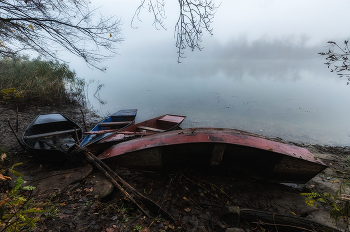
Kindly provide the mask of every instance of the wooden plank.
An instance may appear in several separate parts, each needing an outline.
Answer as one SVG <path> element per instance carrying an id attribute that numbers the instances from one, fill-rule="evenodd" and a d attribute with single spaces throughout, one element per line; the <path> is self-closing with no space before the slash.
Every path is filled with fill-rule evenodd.
<path id="1" fill-rule="evenodd" d="M 157 120 L 162 121 L 163 121 L 175 123 L 177 124 L 182 122 L 184 119 L 184 117 L 182 116 L 166 115 L 165 116 Z"/>
<path id="2" fill-rule="evenodd" d="M 212 166 L 217 166 L 221 164 L 223 156 L 226 146 L 226 144 L 215 144 L 215 145 L 212 152 L 211 163 Z"/>
<path id="3" fill-rule="evenodd" d="M 27 136 L 25 136 L 25 139 L 30 139 L 39 138 L 51 136 L 63 134 L 72 133 L 76 131 L 73 129 L 69 129 L 71 130 L 66 130 L 62 131 L 52 132 L 40 134 L 33 135 Z M 79 128 L 78 130 L 80 130 Z"/>
<path id="4" fill-rule="evenodd" d="M 117 131 L 121 129 L 109 129 L 111 130 L 107 130 L 91 131 L 85 132 L 82 134 L 102 134 L 115 132 L 115 134 L 119 134 L 134 135 L 153 135 L 154 133 L 138 132 L 127 132 L 129 131 L 121 132 L 116 132 Z"/>
<path id="5" fill-rule="evenodd" d="M 165 132 L 165 130 L 163 130 L 155 128 L 143 126 L 138 126 L 137 128 L 139 129 L 152 131 L 157 132 Z"/>
<path id="6" fill-rule="evenodd" d="M 99 127 L 107 127 L 111 126 L 126 125 L 132 123 L 132 121 L 124 121 L 122 122 L 103 122 L 99 124 L 98 123 Z"/>

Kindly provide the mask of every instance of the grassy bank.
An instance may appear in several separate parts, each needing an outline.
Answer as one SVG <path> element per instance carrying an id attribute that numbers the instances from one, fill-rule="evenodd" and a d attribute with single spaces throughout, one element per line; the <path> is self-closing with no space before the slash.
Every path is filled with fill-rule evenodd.
<path id="1" fill-rule="evenodd" d="M 17 58 L 0 60 L 0 102 L 6 102 L 13 101 L 25 103 L 47 104 L 78 103 L 84 103 L 84 88 L 85 84 L 83 79 L 77 78 L 75 72 L 69 69 L 68 65 L 60 63 L 57 61 L 44 61 L 39 58 L 29 59 L 29 57 L 24 56 Z"/>

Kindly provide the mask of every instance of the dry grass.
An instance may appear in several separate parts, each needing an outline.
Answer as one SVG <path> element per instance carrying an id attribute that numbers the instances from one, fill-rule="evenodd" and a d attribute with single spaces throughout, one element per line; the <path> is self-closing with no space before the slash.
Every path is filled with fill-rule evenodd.
<path id="1" fill-rule="evenodd" d="M 73 102 L 83 103 L 84 99 L 84 88 L 85 84 L 84 80 L 77 78 L 75 72 L 69 69 L 68 65 L 59 63 L 58 61 L 45 61 L 38 58 L 30 60 L 28 57 L 19 57 L 21 58 L 7 59 L 0 59 L 0 91 L 1 89 L 0 96 L 2 102 L 15 101 L 20 102 L 46 104 L 74 103 Z"/>

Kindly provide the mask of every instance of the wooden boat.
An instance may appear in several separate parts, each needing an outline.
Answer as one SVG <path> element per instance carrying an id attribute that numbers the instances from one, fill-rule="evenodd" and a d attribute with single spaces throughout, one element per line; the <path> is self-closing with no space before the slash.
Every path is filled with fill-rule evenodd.
<path id="1" fill-rule="evenodd" d="M 24 133 L 22 137 L 22 141 L 31 151 L 37 158 L 49 161 L 59 161 L 63 160 L 67 158 L 70 151 L 74 149 L 74 145 L 79 142 L 82 137 L 82 130 L 80 126 L 73 121 L 67 117 L 61 114 L 48 114 L 46 115 L 38 115 L 33 121 L 27 128 Z"/>
<path id="2" fill-rule="evenodd" d="M 123 141 L 135 138 L 141 136 L 151 135 L 172 130 L 177 129 L 186 117 L 187 116 L 183 116 L 166 114 L 152 119 L 147 120 L 120 130 L 117 132 L 99 141 L 96 145 L 101 149 L 106 149 L 113 145 Z"/>
<path id="3" fill-rule="evenodd" d="M 282 182 L 304 183 L 326 168 L 325 164 L 310 153 L 307 149 L 267 139 L 241 131 L 230 129 L 206 128 L 192 128 L 188 129 L 178 130 L 148 136 L 132 140 L 115 145 L 105 151 L 98 156 L 99 159 L 107 159 L 111 165 L 115 164 L 122 167 L 132 168 L 146 170 L 170 170 L 189 165 L 199 166 L 208 168 L 212 167 L 216 170 L 227 170 L 268 180 Z"/>
<path id="4" fill-rule="evenodd" d="M 137 109 L 124 109 L 126 110 L 121 110 L 111 115 L 97 124 L 90 132 L 83 133 L 87 134 L 83 141 L 80 144 L 81 147 L 88 147 L 93 146 L 93 144 L 107 137 L 120 130 L 134 124 L 136 115 L 137 113 Z"/>

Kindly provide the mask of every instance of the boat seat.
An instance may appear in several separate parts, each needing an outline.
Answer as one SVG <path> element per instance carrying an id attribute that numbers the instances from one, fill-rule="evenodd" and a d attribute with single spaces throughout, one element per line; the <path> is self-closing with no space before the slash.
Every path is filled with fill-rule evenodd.
<path id="1" fill-rule="evenodd" d="M 156 120 L 158 121 L 169 122 L 177 124 L 182 122 L 184 118 L 184 117 L 169 115 L 165 115 L 165 116 L 159 119 Z"/>
<path id="2" fill-rule="evenodd" d="M 97 125 L 100 127 L 109 127 L 113 126 L 126 125 L 132 123 L 132 121 L 125 121 L 121 122 L 103 122 Z"/>
<path id="3" fill-rule="evenodd" d="M 75 129 L 69 129 L 71 130 L 66 130 L 54 132 L 45 133 L 33 135 L 27 136 L 25 136 L 25 139 L 30 139 L 39 138 L 51 136 L 63 134 L 71 133 L 75 132 Z M 76 130 L 76 131 L 80 131 L 80 128 L 79 128 L 77 129 Z"/>
<path id="4" fill-rule="evenodd" d="M 143 126 L 139 126 L 136 128 L 143 130 L 147 130 L 157 132 L 165 132 L 165 130 L 155 128 Z"/>

